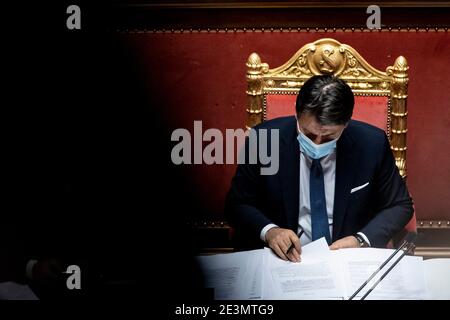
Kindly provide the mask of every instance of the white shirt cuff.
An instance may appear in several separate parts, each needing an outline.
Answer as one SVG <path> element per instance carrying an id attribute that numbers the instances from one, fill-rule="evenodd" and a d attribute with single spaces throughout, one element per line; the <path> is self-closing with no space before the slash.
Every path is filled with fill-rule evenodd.
<path id="1" fill-rule="evenodd" d="M 260 235 L 260 239 L 264 242 L 266 242 L 266 235 L 267 231 L 271 229 L 272 228 L 278 227 L 277 225 L 273 224 L 269 224 L 265 226 L 261 231 Z"/>
<path id="2" fill-rule="evenodd" d="M 369 246 L 371 246 L 370 242 L 364 233 L 360 232 L 356 233 L 361 236 Z"/>
<path id="3" fill-rule="evenodd" d="M 29 260 L 26 266 L 26 277 L 31 280 L 32 280 L 33 276 L 33 269 L 36 264 L 37 264 L 38 260 Z"/>

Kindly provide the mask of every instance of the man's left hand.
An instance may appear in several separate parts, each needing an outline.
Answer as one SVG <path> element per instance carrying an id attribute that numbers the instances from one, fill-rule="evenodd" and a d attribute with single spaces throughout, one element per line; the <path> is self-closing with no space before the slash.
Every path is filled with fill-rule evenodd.
<path id="1" fill-rule="evenodd" d="M 356 237 L 352 236 L 348 236 L 334 242 L 330 247 L 331 250 L 334 250 L 346 248 L 359 248 L 360 246 L 359 242 Z"/>

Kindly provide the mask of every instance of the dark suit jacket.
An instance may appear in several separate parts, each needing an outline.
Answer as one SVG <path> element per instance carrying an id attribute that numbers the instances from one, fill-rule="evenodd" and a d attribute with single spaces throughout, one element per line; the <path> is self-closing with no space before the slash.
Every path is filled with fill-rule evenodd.
<path id="1" fill-rule="evenodd" d="M 373 247 L 385 247 L 389 240 L 407 224 L 413 213 L 412 201 L 406 186 L 397 169 L 387 136 L 383 130 L 361 122 L 352 120 L 342 134 L 337 143 L 336 174 L 332 241 L 363 231 Z M 227 196 L 225 207 L 227 218 L 235 229 L 235 245 L 239 248 L 254 248 L 264 245 L 260 238 L 260 231 L 270 222 L 297 232 L 299 211 L 299 161 L 300 154 L 295 117 L 283 117 L 262 123 L 254 128 L 259 138 L 262 129 L 268 130 L 279 129 L 279 153 L 280 159 L 278 172 L 274 175 L 261 175 L 259 169 L 263 166 L 258 159 L 258 164 L 240 164 L 232 181 L 231 188 Z M 351 189 L 368 183 L 368 186 L 351 194 Z M 270 138 L 268 149 L 271 153 Z M 245 145 L 248 151 L 248 138 Z"/>

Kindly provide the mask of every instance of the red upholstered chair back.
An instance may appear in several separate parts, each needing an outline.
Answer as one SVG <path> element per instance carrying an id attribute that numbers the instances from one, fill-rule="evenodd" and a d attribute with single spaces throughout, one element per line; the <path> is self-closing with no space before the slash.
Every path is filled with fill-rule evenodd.
<path id="1" fill-rule="evenodd" d="M 388 97 L 382 96 L 355 96 L 355 106 L 352 119 L 363 121 L 371 124 L 387 132 L 388 132 L 388 116 L 387 118 L 389 101 Z M 265 106 L 266 113 L 264 121 L 279 117 L 295 114 L 295 104 L 297 95 L 295 94 L 283 95 L 269 94 L 265 97 L 266 101 Z"/>
<path id="2" fill-rule="evenodd" d="M 345 80 L 355 94 L 355 107 L 352 119 L 364 121 L 382 129 L 387 133 L 399 172 L 406 180 L 406 151 L 408 67 L 406 59 L 401 56 L 396 59 L 394 65 L 387 67 L 385 72 L 376 69 L 367 63 L 356 50 L 333 39 L 325 38 L 303 46 L 283 65 L 273 69 L 269 69 L 269 64 L 262 63 L 258 54 L 252 52 L 247 62 L 247 82 L 248 108 L 247 129 L 264 121 L 278 117 L 295 114 L 295 107 L 296 97 L 303 83 L 313 75 L 324 74 L 333 74 Z M 416 215 L 407 225 L 405 231 L 416 231 Z"/>

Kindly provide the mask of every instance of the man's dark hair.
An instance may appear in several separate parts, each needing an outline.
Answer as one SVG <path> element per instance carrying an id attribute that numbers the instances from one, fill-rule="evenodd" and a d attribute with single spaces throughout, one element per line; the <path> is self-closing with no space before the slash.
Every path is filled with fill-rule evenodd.
<path id="1" fill-rule="evenodd" d="M 296 101 L 296 116 L 300 118 L 301 114 L 308 113 L 314 115 L 321 125 L 338 125 L 347 123 L 351 118 L 354 106 L 354 96 L 349 86 L 342 80 L 332 75 L 316 75 L 307 80 L 302 87 Z"/>

